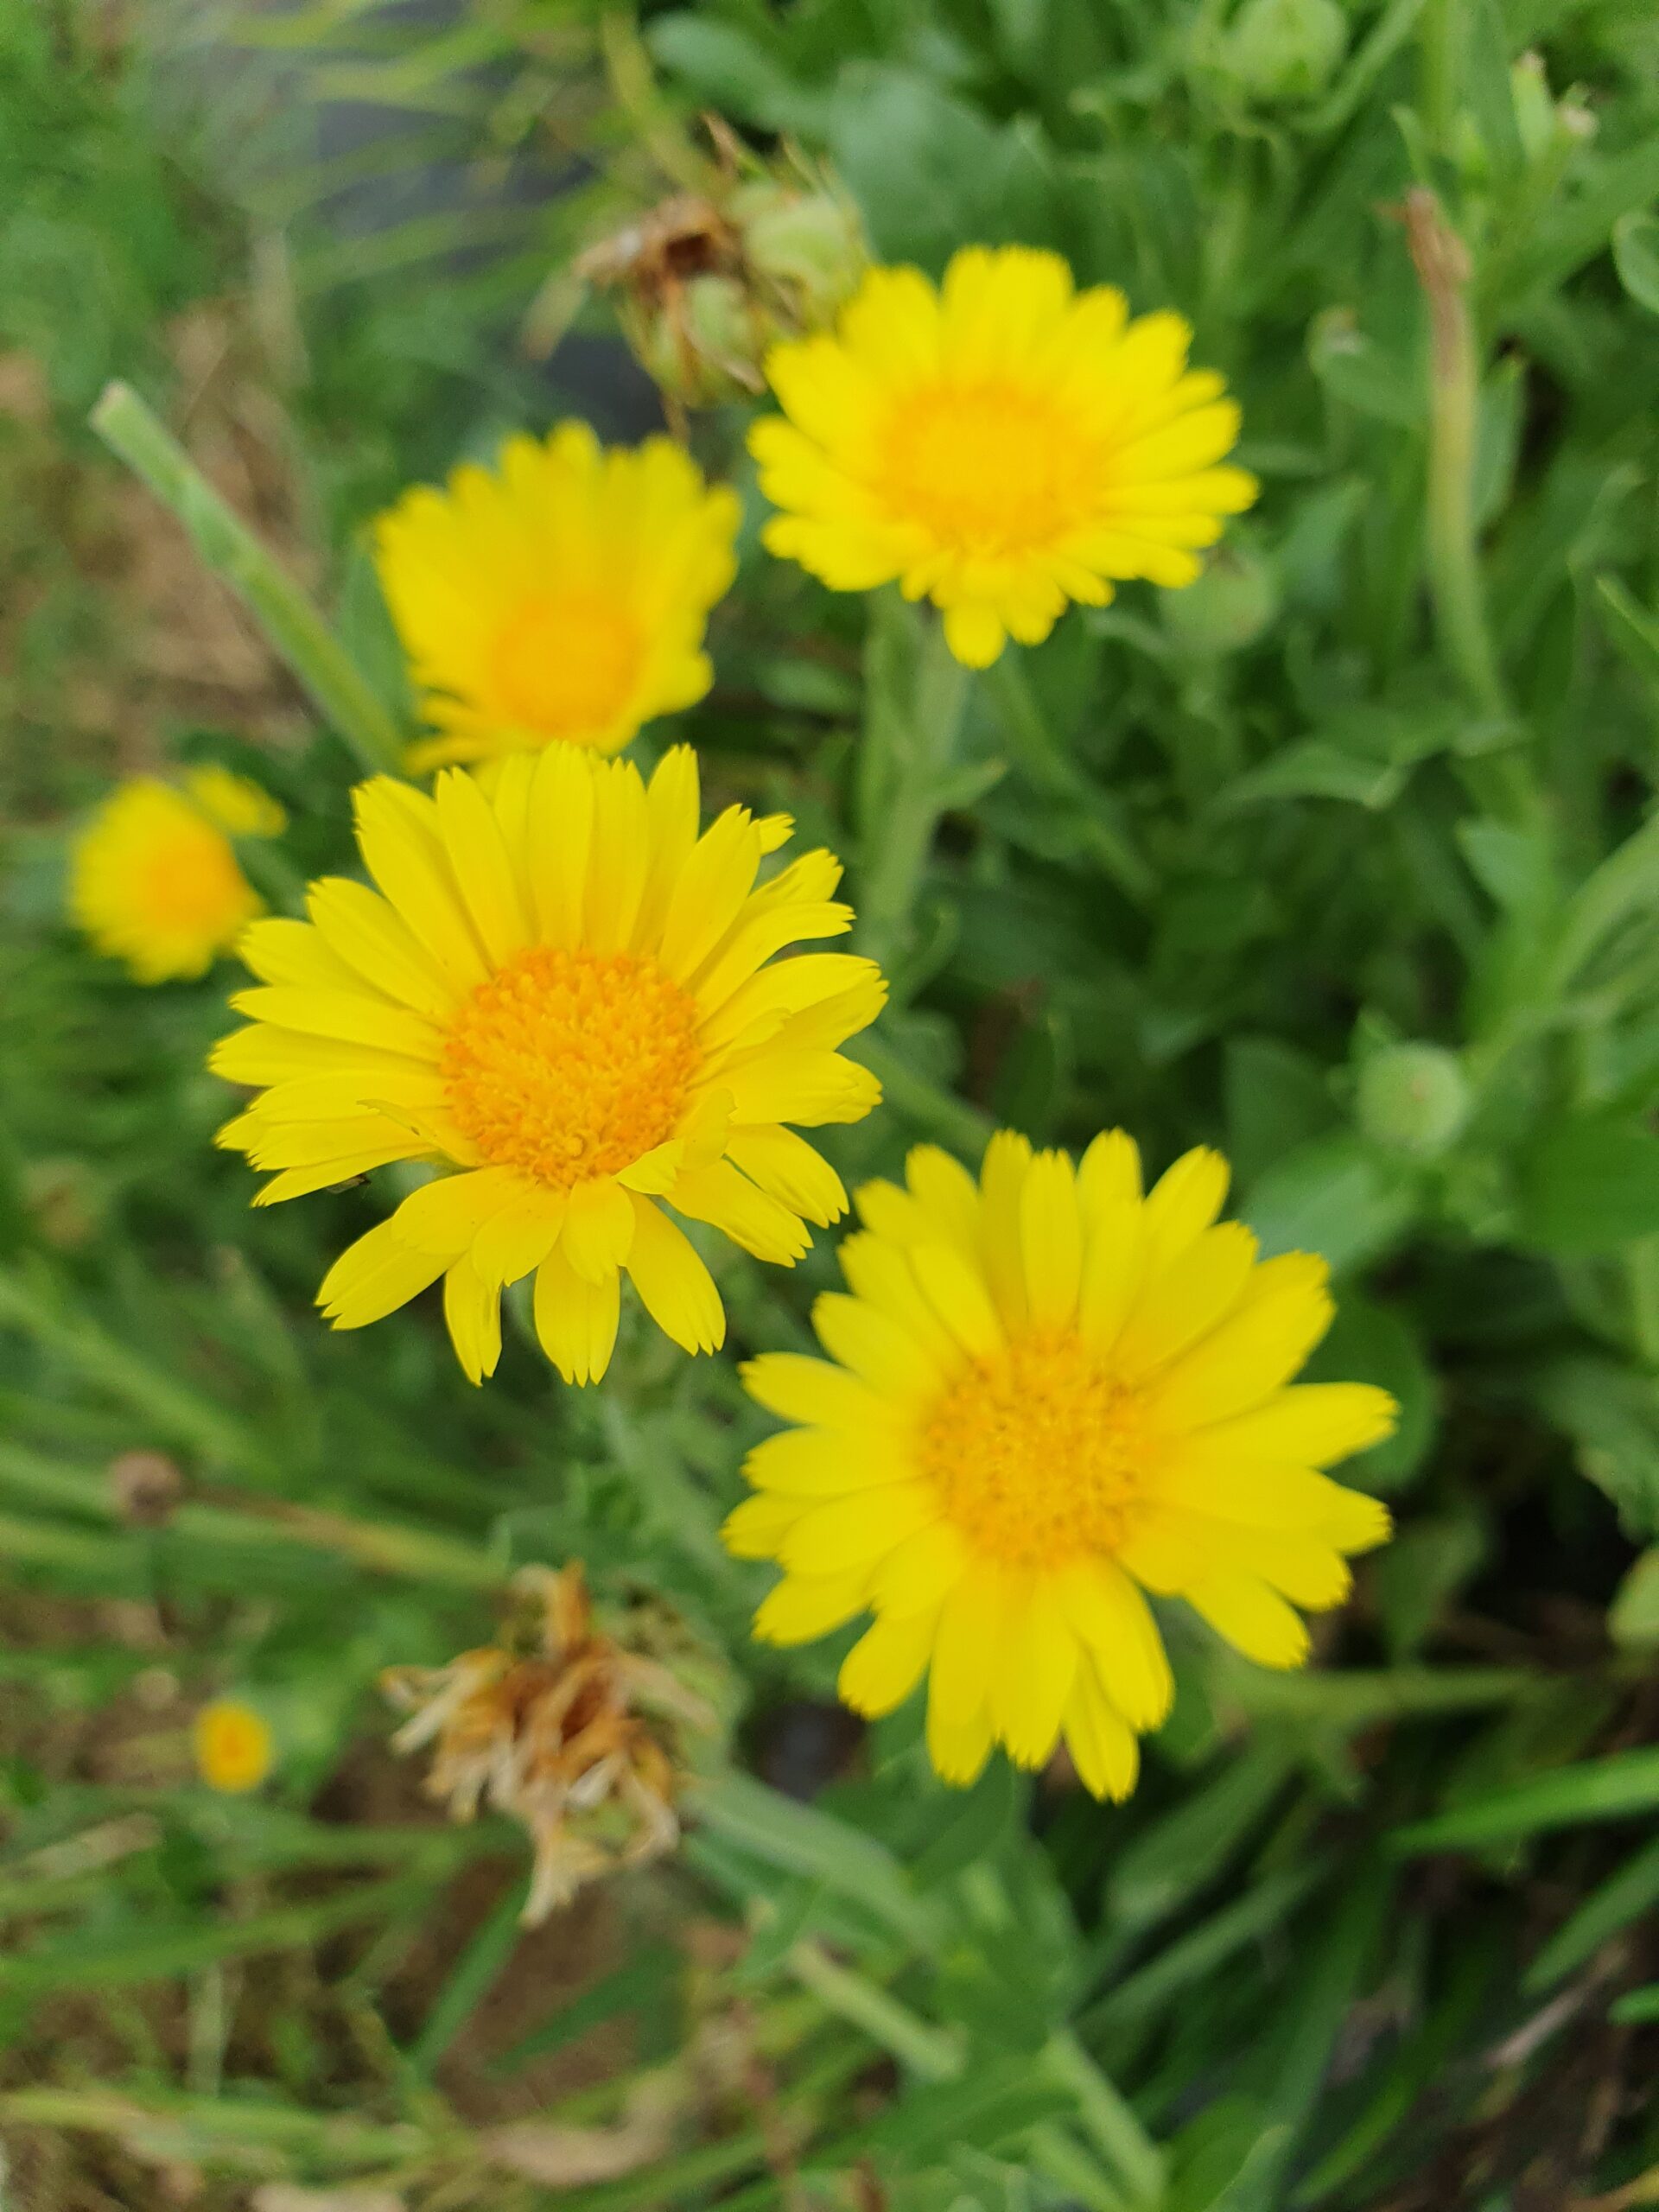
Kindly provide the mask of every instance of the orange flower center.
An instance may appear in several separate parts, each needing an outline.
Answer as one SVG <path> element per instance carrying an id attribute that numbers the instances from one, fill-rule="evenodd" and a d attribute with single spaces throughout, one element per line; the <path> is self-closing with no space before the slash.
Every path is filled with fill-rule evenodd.
<path id="1" fill-rule="evenodd" d="M 625 715 L 639 682 L 644 646 L 639 629 L 611 595 L 582 591 L 540 594 L 519 603 L 497 638 L 489 669 L 496 696 L 507 719 L 545 739 L 592 744 Z"/>
<path id="2" fill-rule="evenodd" d="M 879 479 L 883 500 L 897 520 L 921 523 L 945 549 L 961 554 L 996 556 L 1025 552 L 1048 545 L 1084 520 L 1091 510 L 1098 463 L 1097 446 L 1065 408 L 1012 382 L 989 381 L 968 385 L 941 382 L 910 392 L 894 411 L 886 435 Z"/>
<path id="3" fill-rule="evenodd" d="M 1141 1396 L 1101 1366 L 1074 1336 L 1034 1336 L 1015 1342 L 999 1360 L 977 1363 L 937 1402 L 922 1430 L 919 1453 L 923 1471 L 937 1484 L 949 1517 L 981 1554 L 1016 1567 L 1052 1567 L 1082 1554 L 1116 1551 L 1125 1538 L 1154 1448 Z"/>
<path id="4" fill-rule="evenodd" d="M 651 962 L 626 954 L 535 946 L 518 953 L 471 994 L 450 1027 L 441 1056 L 448 1108 L 456 1123 L 491 1164 L 514 1167 L 560 1189 L 623 1169 L 673 1135 L 701 1060 L 694 1001 Z"/>

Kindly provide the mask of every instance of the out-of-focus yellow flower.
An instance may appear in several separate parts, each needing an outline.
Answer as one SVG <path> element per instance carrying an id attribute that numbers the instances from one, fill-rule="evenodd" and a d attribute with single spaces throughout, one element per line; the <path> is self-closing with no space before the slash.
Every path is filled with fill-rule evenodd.
<path id="1" fill-rule="evenodd" d="M 761 861 L 788 838 L 791 822 L 730 807 L 700 836 L 698 767 L 689 747 L 671 749 L 646 785 L 635 766 L 563 745 L 504 760 L 490 795 L 461 770 L 442 772 L 431 798 L 387 778 L 357 791 L 358 842 L 379 892 L 336 878 L 311 887 L 308 923 L 270 918 L 247 931 L 240 950 L 263 985 L 232 1001 L 252 1023 L 220 1043 L 211 1063 L 220 1075 L 264 1092 L 219 1138 L 276 1175 L 255 1203 L 289 1199 L 394 1160 L 426 1160 L 451 1171 L 418 1190 L 336 1262 L 318 1296 L 336 1327 L 356 1328 L 389 1314 L 442 1274 L 446 1317 L 463 1370 L 476 1382 L 497 1365 L 502 1287 L 535 1273 L 535 1324 L 546 1353 L 567 1380 L 598 1380 L 612 1357 L 623 1268 L 655 1321 L 688 1351 L 711 1351 L 723 1340 L 724 1311 L 707 1267 L 664 1209 L 712 1225 L 757 1257 L 790 1266 L 847 1204 L 838 1177 L 792 1128 L 861 1120 L 880 1096 L 876 1080 L 836 1049 L 880 1010 L 887 988 L 873 961 L 828 951 L 774 960 L 791 943 L 844 933 L 852 912 L 834 899 L 841 868 L 818 849 L 760 883 Z"/>
<path id="2" fill-rule="evenodd" d="M 99 951 L 125 962 L 135 980 L 148 984 L 201 976 L 264 907 L 238 863 L 230 836 L 275 836 L 286 826 L 283 810 L 258 787 L 220 767 L 208 766 L 191 772 L 182 788 L 143 776 L 124 783 L 101 804 L 77 840 L 72 855 L 69 902 L 72 917 Z"/>
<path id="3" fill-rule="evenodd" d="M 257 1789 L 269 1774 L 274 1761 L 274 1741 L 268 1724 L 254 1707 L 238 1699 L 219 1699 L 200 1710 L 193 1725 L 192 1738 L 196 1765 L 202 1778 L 213 1789 L 227 1794 L 244 1794 Z"/>
<path id="4" fill-rule="evenodd" d="M 410 749 L 410 769 L 481 760 L 562 740 L 608 754 L 626 745 L 649 720 L 693 704 L 709 690 L 713 671 L 702 645 L 708 613 L 731 583 L 740 505 L 729 487 L 708 486 L 693 461 L 674 442 L 658 436 L 633 449 L 602 449 L 586 424 L 567 422 L 543 441 L 520 435 L 507 442 L 493 471 L 472 464 L 455 469 L 445 490 L 416 487 L 379 519 L 375 537 L 380 580 L 435 735 Z"/>
<path id="5" fill-rule="evenodd" d="M 728 1520 L 725 1540 L 737 1555 L 779 1560 L 787 1571 L 757 1615 L 756 1635 L 785 1644 L 813 1639 L 868 1609 L 876 1618 L 841 1670 L 842 1698 L 867 1715 L 890 1711 L 929 1675 L 928 1746 L 944 1780 L 970 1783 L 998 1741 L 1020 1765 L 1040 1765 L 1063 1736 L 1084 1782 L 1096 1796 L 1125 1796 L 1138 1774 L 1138 1735 L 1162 1722 L 1173 1692 L 1164 1647 L 1142 1592 L 1184 1598 L 1220 1635 L 1262 1665 L 1295 1667 L 1309 1648 L 1298 1611 L 1338 1605 L 1351 1587 L 1344 1558 L 1387 1539 L 1387 1510 L 1319 1471 L 1387 1435 L 1396 1411 L 1386 1392 L 1360 1383 L 1287 1386 L 1332 1318 L 1324 1262 L 1303 1253 L 1259 1262 L 1249 1230 L 1218 1221 L 1228 1170 L 1213 1151 L 1188 1153 L 1143 1197 L 1135 1146 L 1116 1131 L 1096 1140 L 1080 1163 L 1003 1132 L 988 1146 L 979 1184 L 937 1147 L 912 1153 L 906 1188 L 877 1181 L 856 1197 L 867 1228 L 841 1247 L 849 1292 L 820 1298 L 814 1323 L 830 1360 L 766 1353 L 743 1370 L 751 1395 L 798 1426 L 761 1443 L 747 1463 L 756 1493 Z"/>
<path id="6" fill-rule="evenodd" d="M 1130 321 L 1122 294 L 1103 286 L 1077 293 L 1066 263 L 1050 251 L 969 247 L 955 255 L 940 289 L 911 267 L 874 270 L 840 316 L 837 331 L 776 347 L 766 370 L 785 413 L 756 424 L 750 435 L 763 490 L 780 512 L 766 527 L 765 543 L 839 590 L 865 590 L 896 579 L 909 599 L 931 598 L 944 612 L 948 642 L 959 661 L 982 667 L 998 658 L 1008 636 L 1029 645 L 1045 639 L 1069 600 L 1105 605 L 1116 578 L 1184 587 L 1201 573 L 1196 551 L 1219 538 L 1223 518 L 1249 506 L 1257 488 L 1248 473 L 1219 464 L 1237 439 L 1239 413 L 1216 373 L 1186 367 L 1191 330 L 1179 315 L 1162 311 Z"/>
<path id="7" fill-rule="evenodd" d="M 481 1802 L 524 1823 L 535 1845 L 534 1874 L 521 1919 L 535 1925 L 595 1876 L 658 1858 L 675 1847 L 680 1832 L 672 1804 L 684 1769 L 683 1736 L 714 1731 L 716 1712 L 681 1681 L 670 1666 L 596 1630 L 582 1564 L 574 1561 L 557 1573 L 539 1567 L 521 1570 L 515 1585 L 529 1604 L 524 1619 L 508 1625 L 496 1643 L 463 1653 L 442 1668 L 394 1668 L 381 1677 L 387 1697 L 412 1717 L 392 1740 L 404 1752 L 436 1742 L 425 1789 L 461 1821 L 473 1820 Z"/>

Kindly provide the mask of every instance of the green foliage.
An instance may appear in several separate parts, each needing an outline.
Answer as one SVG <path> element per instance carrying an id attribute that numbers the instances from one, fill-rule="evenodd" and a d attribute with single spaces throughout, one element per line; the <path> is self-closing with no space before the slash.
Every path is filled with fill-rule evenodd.
<path id="1" fill-rule="evenodd" d="M 1327 1253 L 1342 1311 L 1314 1372 L 1382 1382 L 1402 1402 L 1399 1433 L 1349 1473 L 1389 1498 L 1401 1529 L 1303 1676 L 1260 1675 L 1171 1615 L 1179 1697 L 1128 1806 L 996 1768 L 960 1796 L 932 1780 L 909 1707 L 781 1792 L 840 1647 L 768 1653 L 745 1642 L 761 1577 L 715 1540 L 758 1422 L 724 1361 L 687 1362 L 630 1319 L 603 1392 L 560 1391 L 515 1317 L 500 1377 L 468 1392 L 425 1305 L 354 1337 L 327 1334 L 309 1305 L 327 1257 L 384 1211 L 360 1190 L 250 1214 L 245 1170 L 211 1147 L 226 1096 L 201 1069 L 231 980 L 138 992 L 60 924 L 63 841 L 92 776 L 32 725 L 0 854 L 0 1669 L 18 1710 L 0 1732 L 0 2126 L 71 2145 L 41 2202 L 77 2206 L 73 2145 L 108 2145 L 137 2202 L 164 2164 L 203 2168 L 215 2212 L 263 2181 L 379 2185 L 410 2209 L 559 2205 L 1230 2212 L 1644 2201 L 1659 2156 L 1637 2025 L 1655 2017 L 1652 1669 L 1659 1516 L 1658 516 L 1653 461 L 1659 32 L 1621 0 L 1166 0 L 1134 9 L 1069 0 L 703 0 L 626 29 L 556 0 L 465 10 L 446 28 L 370 3 L 170 12 L 135 55 L 100 45 L 90 11 L 0 0 L 0 343 L 40 359 L 59 415 L 48 464 L 0 423 L 9 560 L 50 538 L 65 453 L 107 497 L 78 419 L 114 372 L 169 397 L 166 319 L 227 292 L 257 308 L 344 645 L 394 721 L 408 711 L 358 533 L 391 489 L 560 406 L 517 352 L 593 231 L 667 189 L 697 107 L 831 161 L 882 252 L 938 269 L 968 240 L 1049 245 L 1141 308 L 1176 306 L 1239 394 L 1262 502 L 1185 594 L 1133 586 L 969 690 L 925 652 L 895 605 L 830 595 L 762 554 L 735 410 L 696 426 L 704 459 L 747 490 L 743 572 L 713 632 L 717 689 L 679 722 L 721 792 L 782 808 L 842 853 L 894 956 L 895 1006 L 869 1044 L 887 1106 L 837 1139 L 843 1175 L 890 1171 L 921 1135 L 971 1150 L 995 1121 L 1071 1146 L 1122 1121 L 1160 1166 L 1195 1140 L 1222 1143 L 1263 1245 Z M 602 1593 L 654 1589 L 743 1668 L 751 1770 L 696 1783 L 683 1859 L 610 1891 L 585 1981 L 516 1943 L 522 1840 L 501 1821 L 450 1830 L 385 1781 L 377 1675 L 478 1643 L 513 1566 L 582 1554 Z M 175 752 L 251 763 L 295 816 L 283 855 L 296 875 L 344 864 L 349 761 L 335 732 L 255 753 L 229 712 L 168 731 Z M 219 1800 L 185 1778 L 182 1715 L 211 1692 L 245 1694 L 273 1720 L 279 1764 L 258 1799 Z M 824 1241 L 791 1276 L 713 1252 L 737 1351 L 801 1344 Z M 1414 261 L 1432 207 L 1469 253 L 1465 356 L 1434 346 Z M 335 194 L 458 163 L 465 190 L 437 213 L 353 229 Z M 135 1519 L 106 1470 L 135 1447 L 172 1456 L 184 1497 L 156 1526 Z M 351 100 L 393 118 L 353 166 L 317 153 L 317 117 Z M 29 614 L 29 665 L 75 676 L 87 632 Z M 505 2109 L 558 2127 L 552 2148 L 493 2126 Z M 579 154 L 583 192 L 546 189 Z"/>

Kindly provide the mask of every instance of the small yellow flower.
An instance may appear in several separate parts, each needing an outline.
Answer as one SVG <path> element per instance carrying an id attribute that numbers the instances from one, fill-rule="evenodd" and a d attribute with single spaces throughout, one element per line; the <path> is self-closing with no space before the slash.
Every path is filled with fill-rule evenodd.
<path id="1" fill-rule="evenodd" d="M 210 1788 L 225 1794 L 244 1794 L 257 1789 L 269 1774 L 274 1760 L 274 1742 L 267 1722 L 251 1706 L 234 1699 L 220 1699 L 209 1703 L 199 1712 L 192 1726 L 193 1747 L 199 1773 Z"/>
<path id="2" fill-rule="evenodd" d="M 766 1408 L 800 1425 L 759 1445 L 746 1469 L 758 1492 L 728 1518 L 725 1541 L 738 1556 L 778 1559 L 787 1572 L 757 1614 L 756 1636 L 784 1644 L 811 1640 L 869 1609 L 876 1618 L 842 1668 L 841 1695 L 866 1715 L 889 1712 L 929 1673 L 928 1741 L 934 1765 L 947 1782 L 970 1783 L 998 1741 L 1020 1765 L 1039 1766 L 1063 1736 L 1084 1782 L 1096 1796 L 1125 1796 L 1138 1774 L 1138 1735 L 1160 1725 L 1173 1694 L 1166 1653 L 1142 1591 L 1184 1598 L 1221 1636 L 1264 1666 L 1298 1666 L 1309 1648 L 1297 1606 L 1332 1608 L 1351 1587 L 1344 1557 L 1385 1541 L 1390 1522 L 1382 1504 L 1317 1472 L 1387 1435 L 1396 1411 L 1386 1392 L 1362 1384 L 1287 1385 L 1332 1318 L 1324 1262 L 1303 1253 L 1259 1262 L 1249 1230 L 1217 1221 L 1228 1184 L 1225 1162 L 1208 1149 L 1188 1153 L 1143 1197 L 1137 1149 L 1121 1131 L 1097 1138 L 1079 1165 L 1005 1131 L 988 1147 L 980 1182 L 935 1147 L 912 1153 L 906 1189 L 877 1181 L 857 1193 L 865 1228 L 841 1247 L 849 1293 L 823 1295 L 813 1319 L 830 1360 L 766 1353 L 744 1369 L 747 1388 Z"/>
<path id="3" fill-rule="evenodd" d="M 700 837 L 697 763 L 687 747 L 670 751 L 646 786 L 635 766 L 562 744 L 505 760 L 490 793 L 458 769 L 441 773 L 433 797 L 385 778 L 356 791 L 359 846 L 378 890 L 334 878 L 311 887 L 308 922 L 266 919 L 247 931 L 240 950 L 264 984 L 232 1001 L 252 1023 L 220 1043 L 211 1064 L 230 1081 L 266 1088 L 219 1140 L 276 1175 L 255 1203 L 292 1198 L 394 1160 L 425 1160 L 447 1169 L 346 1251 L 323 1281 L 319 1301 L 338 1328 L 380 1319 L 442 1274 L 446 1317 L 462 1368 L 475 1382 L 497 1365 L 501 1287 L 535 1272 L 534 1318 L 543 1347 L 567 1380 L 598 1380 L 609 1362 L 618 1324 L 620 1269 L 665 1333 L 690 1351 L 714 1350 L 724 1338 L 722 1304 L 703 1262 L 664 1209 L 711 1224 L 757 1257 L 790 1266 L 847 1205 L 838 1177 L 791 1127 L 861 1120 L 880 1096 L 875 1079 L 836 1049 L 880 1011 L 887 988 L 871 960 L 830 951 L 774 961 L 786 945 L 846 932 L 851 911 L 833 899 L 841 868 L 827 851 L 809 852 L 761 884 L 761 861 L 788 838 L 791 823 L 731 806 Z"/>
<path id="4" fill-rule="evenodd" d="M 781 512 L 765 529 L 765 543 L 839 590 L 863 590 L 898 579 L 906 598 L 930 597 L 943 611 L 950 650 L 970 667 L 995 662 L 1009 635 L 1025 645 L 1041 642 L 1070 600 L 1103 606 L 1116 578 L 1183 587 L 1201 573 L 1195 550 L 1217 542 L 1224 518 L 1251 505 L 1257 486 L 1246 472 L 1217 465 L 1236 440 L 1240 416 L 1217 373 L 1186 368 L 1191 331 L 1179 315 L 1162 311 L 1129 321 L 1122 294 L 1104 286 L 1077 292 L 1061 257 L 1030 249 L 967 247 L 955 256 L 938 289 L 914 268 L 876 269 L 842 314 L 837 331 L 774 348 L 766 369 L 786 417 L 760 422 L 750 435 L 763 491 Z"/>
<path id="5" fill-rule="evenodd" d="M 207 767 L 188 776 L 183 791 L 149 776 L 124 782 L 103 803 L 77 841 L 72 856 L 69 901 L 73 918 L 101 953 L 124 961 L 136 981 L 149 984 L 202 976 L 264 906 L 244 875 L 227 835 L 272 836 L 286 825 L 283 810 L 257 786 L 219 767 Z"/>
<path id="6" fill-rule="evenodd" d="M 416 487 L 379 519 L 375 535 L 379 576 L 435 735 L 410 748 L 410 768 L 481 760 L 562 740 L 609 754 L 626 745 L 650 719 L 692 705 L 709 690 L 713 671 L 702 648 L 707 614 L 731 583 L 740 505 L 730 487 L 707 486 L 693 461 L 671 440 L 654 437 L 638 448 L 602 450 L 587 425 L 567 422 L 543 442 L 520 435 L 506 442 L 494 473 L 473 464 L 454 470 L 446 491 Z"/>

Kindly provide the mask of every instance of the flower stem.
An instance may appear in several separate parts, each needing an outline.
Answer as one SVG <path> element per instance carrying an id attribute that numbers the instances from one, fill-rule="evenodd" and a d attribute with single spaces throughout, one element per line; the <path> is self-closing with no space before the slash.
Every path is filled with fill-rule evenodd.
<path id="1" fill-rule="evenodd" d="M 971 682 L 970 672 L 950 654 L 942 624 L 888 595 L 874 601 L 867 666 L 867 707 L 860 771 L 860 948 L 890 972 L 913 947 L 917 906 L 940 817 L 949 802 L 949 782 Z"/>
<path id="2" fill-rule="evenodd" d="M 1405 219 L 1410 252 L 1428 303 L 1431 325 L 1430 442 L 1427 524 L 1427 561 L 1441 653 L 1471 705 L 1484 714 L 1502 718 L 1509 709 L 1487 620 L 1478 562 L 1472 508 L 1479 365 L 1466 294 L 1471 270 L 1468 254 L 1460 238 L 1445 220 L 1433 194 L 1419 187 L 1406 195 Z"/>
<path id="3" fill-rule="evenodd" d="M 238 594 L 278 655 L 367 773 L 401 772 L 404 742 L 395 721 L 304 593 L 213 487 L 158 417 L 128 385 L 117 381 L 107 386 L 91 414 L 91 426 L 180 520 L 205 564 Z"/>
<path id="4" fill-rule="evenodd" d="M 1001 715 L 1010 753 L 1025 778 L 1039 792 L 1068 810 L 1081 848 L 1132 902 L 1144 905 L 1157 887 L 1154 876 L 1129 839 L 1106 796 L 1094 786 L 1058 740 L 1032 688 L 1024 664 L 1014 648 L 1005 650 L 990 671 L 989 685 Z"/>

